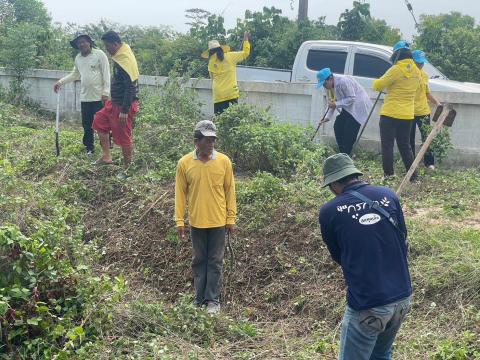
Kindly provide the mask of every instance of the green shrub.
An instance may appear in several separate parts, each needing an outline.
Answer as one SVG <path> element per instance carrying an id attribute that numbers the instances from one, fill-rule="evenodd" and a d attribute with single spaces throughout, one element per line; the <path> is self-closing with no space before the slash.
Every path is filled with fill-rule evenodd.
<path id="1" fill-rule="evenodd" d="M 56 216 L 54 221 L 38 222 L 35 226 L 38 230 L 27 237 L 15 226 L 0 226 L 0 326 L 1 330 L 0 335 L 0 353 L 15 355 L 30 359 L 50 359 L 56 354 L 68 354 L 82 345 L 86 338 L 94 336 L 99 322 L 105 328 L 108 318 L 108 313 L 105 309 L 115 296 L 108 295 L 109 302 L 103 297 L 107 293 L 119 294 L 124 285 L 122 279 L 118 278 L 115 286 L 107 277 L 101 278 L 88 275 L 88 267 L 84 265 L 74 265 L 75 241 L 80 242 L 81 232 L 73 232 L 74 237 L 65 242 L 63 238 L 68 238 L 67 233 L 72 232 L 67 222 L 70 215 L 65 212 Z"/>
<path id="2" fill-rule="evenodd" d="M 449 128 L 443 127 L 438 133 L 432 142 L 429 148 L 434 155 L 436 160 L 440 162 L 446 158 L 449 152 L 453 147 L 450 136 Z M 433 128 L 433 125 L 422 124 L 423 131 L 429 134 Z"/>
<path id="3" fill-rule="evenodd" d="M 429 357 L 433 360 L 480 360 L 480 341 L 478 336 L 479 335 L 468 331 L 463 334 L 462 338 L 455 340 L 449 339 L 444 341 L 437 347 L 436 351 Z"/>
<path id="4" fill-rule="evenodd" d="M 332 149 L 318 145 L 318 147 L 313 151 L 306 153 L 304 158 L 302 162 L 297 166 L 297 170 L 296 179 L 310 181 L 315 180 L 319 182 L 323 179 L 323 163 L 327 157 L 333 154 Z"/>
<path id="5" fill-rule="evenodd" d="M 282 180 L 266 172 L 259 172 L 248 182 L 239 182 L 237 188 L 237 194 L 239 213 L 239 222 L 247 229 L 257 229 L 268 220 L 279 206 L 280 201 L 287 195 L 287 190 L 285 185 Z"/>
<path id="6" fill-rule="evenodd" d="M 174 176 L 177 162 L 184 155 L 193 149 L 193 130 L 195 125 L 201 118 L 201 108 L 196 96 L 191 89 L 183 87 L 180 81 L 175 78 L 169 78 L 164 86 L 153 89 L 145 89 L 141 94 L 142 103 L 137 119 L 135 133 L 136 149 L 138 156 L 137 163 L 159 172 L 161 178 L 170 178 Z"/>
<path id="7" fill-rule="evenodd" d="M 280 176 L 289 176 L 293 174 L 297 166 L 305 156 L 306 152 L 313 150 L 316 146 L 309 139 L 306 128 L 292 125 L 276 123 L 269 113 L 249 105 L 237 105 L 231 107 L 215 119 L 218 130 L 218 147 L 231 157 L 238 170 L 251 172 L 260 171 L 267 171 Z"/>

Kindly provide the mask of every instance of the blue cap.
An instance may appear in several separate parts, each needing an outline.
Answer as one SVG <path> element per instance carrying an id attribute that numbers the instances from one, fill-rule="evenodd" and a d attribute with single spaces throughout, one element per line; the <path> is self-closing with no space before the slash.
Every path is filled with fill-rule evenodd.
<path id="1" fill-rule="evenodd" d="M 318 70 L 316 77 L 317 75 L 318 82 L 316 86 L 316 88 L 321 88 L 326 80 L 327 79 L 332 75 L 331 69 L 329 68 L 324 68 L 319 71 Z"/>
<path id="2" fill-rule="evenodd" d="M 403 40 L 399 40 L 393 47 L 393 52 L 394 52 L 401 49 L 410 49 L 410 45 L 407 41 Z"/>
<path id="3" fill-rule="evenodd" d="M 420 50 L 416 50 L 412 52 L 412 54 L 413 60 L 417 63 L 422 63 L 420 64 L 428 63 L 424 51 Z"/>

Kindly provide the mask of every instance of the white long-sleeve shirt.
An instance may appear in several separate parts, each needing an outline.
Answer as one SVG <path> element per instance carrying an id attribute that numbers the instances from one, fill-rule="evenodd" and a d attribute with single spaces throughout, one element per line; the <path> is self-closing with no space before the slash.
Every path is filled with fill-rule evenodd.
<path id="1" fill-rule="evenodd" d="M 79 80 L 81 81 L 80 102 L 87 102 L 100 101 L 103 96 L 110 96 L 110 69 L 108 59 L 105 53 L 101 50 L 93 48 L 90 54 L 86 56 L 82 56 L 80 52 L 77 56 L 76 55 L 74 68 L 70 74 L 59 80 L 61 85 Z"/>
<path id="2" fill-rule="evenodd" d="M 350 113 L 357 122 L 361 124 L 364 124 L 372 107 L 372 103 L 368 95 L 364 89 L 353 77 L 346 75 L 342 75 L 334 74 L 334 90 L 336 106 L 337 110 L 343 109 Z M 325 118 L 332 119 L 335 109 L 330 109 Z"/>

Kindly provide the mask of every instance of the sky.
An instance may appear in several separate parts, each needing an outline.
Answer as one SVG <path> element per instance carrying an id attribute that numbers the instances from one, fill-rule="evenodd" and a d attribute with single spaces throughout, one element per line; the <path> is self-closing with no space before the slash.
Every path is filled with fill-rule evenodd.
<path id="1" fill-rule="evenodd" d="M 79 25 L 98 22 L 101 18 L 124 24 L 152 26 L 166 25 L 171 27 L 175 30 L 185 32 L 188 28 L 184 11 L 190 8 L 201 8 L 225 17 L 225 29 L 234 28 L 237 18 L 242 18 L 246 9 L 260 11 L 263 6 L 274 7 L 282 9 L 284 15 L 294 19 L 297 13 L 298 5 L 298 0 L 202 0 L 176 0 L 172 1 L 158 0 L 137 0 L 133 1 L 117 0 L 43 0 L 54 21 L 64 23 L 71 22 Z M 399 28 L 406 39 L 410 40 L 415 33 L 414 21 L 405 4 L 405 0 L 369 0 L 372 17 L 386 20 L 389 25 Z M 410 0 L 417 21 L 421 14 L 438 14 L 456 11 L 473 16 L 476 20 L 480 20 L 480 0 Z M 352 8 L 352 0 L 309 0 L 309 19 L 315 19 L 326 15 L 326 24 L 336 24 L 341 13 L 348 8 Z"/>

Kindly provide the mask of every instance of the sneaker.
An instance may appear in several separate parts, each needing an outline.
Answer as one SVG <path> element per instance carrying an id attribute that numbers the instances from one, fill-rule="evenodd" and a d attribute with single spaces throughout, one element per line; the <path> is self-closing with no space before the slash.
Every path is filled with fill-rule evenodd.
<path id="1" fill-rule="evenodd" d="M 215 315 L 219 313 L 220 311 L 220 303 L 216 301 L 208 301 L 207 304 L 207 313 L 213 315 Z"/>
<path id="2" fill-rule="evenodd" d="M 88 155 L 86 156 L 90 156 L 89 157 L 93 155 L 94 154 L 93 150 L 87 150 L 86 154 Z"/>
<path id="3" fill-rule="evenodd" d="M 435 166 L 433 165 L 429 165 L 428 164 L 427 169 L 433 171 L 435 170 Z"/>

